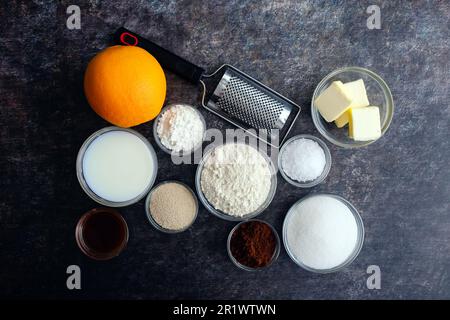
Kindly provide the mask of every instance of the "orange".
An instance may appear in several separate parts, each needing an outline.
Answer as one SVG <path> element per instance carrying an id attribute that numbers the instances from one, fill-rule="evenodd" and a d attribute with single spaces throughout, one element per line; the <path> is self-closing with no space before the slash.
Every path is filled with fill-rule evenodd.
<path id="1" fill-rule="evenodd" d="M 96 55 L 89 63 L 84 76 L 84 89 L 88 102 L 96 113 L 107 121 L 117 126 L 124 127 L 131 127 L 154 119 L 160 112 L 164 102 L 166 93 L 166 81 L 164 73 L 158 61 L 144 49 L 133 46 L 113 46 L 105 49 Z"/>

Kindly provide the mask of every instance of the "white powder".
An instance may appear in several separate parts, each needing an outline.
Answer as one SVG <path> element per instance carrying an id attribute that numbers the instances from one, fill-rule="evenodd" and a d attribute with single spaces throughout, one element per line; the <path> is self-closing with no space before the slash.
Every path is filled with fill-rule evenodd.
<path id="1" fill-rule="evenodd" d="M 211 152 L 206 161 L 201 174 L 201 188 L 206 198 L 216 209 L 233 216 L 241 217 L 253 212 L 259 208 L 267 199 L 271 186 L 271 173 L 269 165 L 265 159 L 256 149 L 244 144 L 228 144 L 218 147 Z"/>
<path id="2" fill-rule="evenodd" d="M 326 159 L 324 151 L 320 145 L 317 142 L 310 139 L 301 138 L 293 141 L 286 146 L 282 155 L 281 164 L 283 171 L 292 179 L 301 182 L 311 181 L 316 179 L 323 173 L 326 163 Z"/>
<path id="3" fill-rule="evenodd" d="M 199 115 L 193 107 L 186 105 L 174 105 L 164 112 L 159 119 L 157 127 L 157 133 L 163 145 L 170 150 L 177 152 L 184 151 L 184 152 L 193 150 L 196 147 L 202 142 L 205 129 L 204 125 Z"/>
<path id="4" fill-rule="evenodd" d="M 352 253 L 357 243 L 358 229 L 356 221 L 350 209 L 342 202 L 330 196 L 323 195 L 319 195 L 308 198 L 295 207 L 294 210 L 287 223 L 287 243 L 290 250 L 297 260 L 301 262 L 305 265 L 314 269 L 327 269 L 335 267 L 343 263 Z"/>

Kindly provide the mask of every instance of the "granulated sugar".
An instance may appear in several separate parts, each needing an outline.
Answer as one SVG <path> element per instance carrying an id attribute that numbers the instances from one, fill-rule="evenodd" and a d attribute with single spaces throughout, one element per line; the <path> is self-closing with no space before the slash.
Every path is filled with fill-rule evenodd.
<path id="1" fill-rule="evenodd" d="M 347 206 L 341 201 L 328 195 L 318 195 L 306 199 L 293 208 L 294 211 L 287 222 L 287 245 L 296 260 L 311 268 L 322 270 L 336 267 L 345 262 L 352 253 L 356 246 L 358 237 L 358 227 L 353 214 Z"/>
<path id="2" fill-rule="evenodd" d="M 320 145 L 317 142 L 310 139 L 300 138 L 302 139 L 295 140 L 285 146 L 285 150 L 282 155 L 281 164 L 283 171 L 292 179 L 301 182 L 311 181 L 316 179 L 323 173 L 326 163 L 326 159 L 324 151 Z"/>

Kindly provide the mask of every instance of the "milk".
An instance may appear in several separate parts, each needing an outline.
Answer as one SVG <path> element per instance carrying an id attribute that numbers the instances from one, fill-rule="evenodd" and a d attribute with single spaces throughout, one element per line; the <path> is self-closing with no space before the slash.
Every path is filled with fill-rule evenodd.
<path id="1" fill-rule="evenodd" d="M 104 133 L 93 140 L 87 148 L 82 159 L 83 176 L 90 189 L 98 196 L 106 200 L 114 202 L 123 202 L 133 199 L 142 194 L 152 181 L 154 173 L 153 171 L 155 166 L 154 159 L 147 145 L 137 136 L 129 132 L 117 130 Z"/>

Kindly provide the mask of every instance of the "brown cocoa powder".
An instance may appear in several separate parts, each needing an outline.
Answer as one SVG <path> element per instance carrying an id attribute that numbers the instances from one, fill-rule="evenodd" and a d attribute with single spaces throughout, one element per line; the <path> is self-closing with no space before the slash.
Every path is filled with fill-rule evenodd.
<path id="1" fill-rule="evenodd" d="M 277 244 L 277 240 L 273 230 L 267 224 L 260 221 L 249 221 L 240 225 L 233 233 L 230 240 L 230 250 L 234 258 L 241 264 L 253 268 L 260 268 L 269 264 L 274 256 Z"/>

